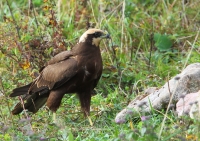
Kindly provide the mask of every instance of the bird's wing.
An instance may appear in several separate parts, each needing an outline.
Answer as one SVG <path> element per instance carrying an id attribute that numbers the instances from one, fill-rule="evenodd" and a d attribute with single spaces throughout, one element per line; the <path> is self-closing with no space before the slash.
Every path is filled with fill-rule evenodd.
<path id="1" fill-rule="evenodd" d="M 60 86 L 64 83 L 66 82 L 76 74 L 78 70 L 76 58 L 71 53 L 66 51 L 59 54 L 54 57 L 49 61 L 47 66 L 42 70 L 40 74 L 36 79 L 32 85 L 29 90 L 29 92 L 31 91 L 36 92 L 48 87 L 48 89 L 50 89 L 55 88 Z"/>
<path id="2" fill-rule="evenodd" d="M 54 64 L 67 59 L 72 56 L 73 56 L 72 52 L 70 51 L 64 51 L 56 55 L 50 60 L 48 61 L 47 65 L 49 65 Z"/>
<path id="3" fill-rule="evenodd" d="M 41 68 L 40 68 L 39 72 L 41 73 L 45 67 L 52 64 L 59 63 L 59 62 L 67 59 L 72 56 L 73 56 L 72 52 L 70 51 L 64 51 L 56 55 L 47 62 L 46 65 Z"/>

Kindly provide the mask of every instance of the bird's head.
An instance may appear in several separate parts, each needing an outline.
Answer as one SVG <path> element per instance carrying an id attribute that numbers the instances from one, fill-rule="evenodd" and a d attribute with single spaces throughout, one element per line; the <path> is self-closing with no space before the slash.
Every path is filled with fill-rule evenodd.
<path id="1" fill-rule="evenodd" d="M 92 45 L 99 46 L 100 42 L 103 38 L 110 38 L 110 35 L 99 29 L 97 29 L 91 28 L 93 29 L 89 29 L 80 37 L 79 42 L 79 43 L 84 42 L 91 43 Z"/>

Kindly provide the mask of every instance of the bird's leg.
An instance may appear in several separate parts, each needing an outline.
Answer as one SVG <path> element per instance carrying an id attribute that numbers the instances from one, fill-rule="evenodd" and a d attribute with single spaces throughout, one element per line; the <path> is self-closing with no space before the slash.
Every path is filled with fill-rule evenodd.
<path id="1" fill-rule="evenodd" d="M 90 125 L 91 126 L 93 126 L 93 123 L 90 117 L 90 113 L 89 113 L 87 108 L 82 108 L 83 113 L 84 111 L 84 116 L 88 118 Z M 90 108 L 89 106 L 89 110 L 90 112 Z"/>
<path id="2" fill-rule="evenodd" d="M 91 93 L 87 93 L 83 92 L 85 93 L 81 93 L 77 94 L 79 95 L 80 102 L 81 104 L 81 108 L 84 113 L 84 116 L 88 118 L 90 125 L 93 126 L 93 123 L 90 117 L 90 105 L 91 97 Z"/>
<path id="3" fill-rule="evenodd" d="M 93 123 L 90 117 L 91 116 L 86 114 L 90 124 L 90 126 L 93 126 Z"/>
<path id="4" fill-rule="evenodd" d="M 54 90 L 53 92 L 53 89 L 50 93 L 49 98 L 48 96 L 47 102 L 46 104 L 49 109 L 53 112 L 53 123 L 55 123 L 56 125 L 57 121 L 56 116 L 56 112 L 59 107 L 61 103 L 61 101 L 64 95 L 60 89 L 60 91 L 58 90 Z"/>
<path id="5" fill-rule="evenodd" d="M 56 118 L 56 114 L 57 113 L 53 112 L 53 123 L 57 124 L 55 123 L 57 123 Z"/>

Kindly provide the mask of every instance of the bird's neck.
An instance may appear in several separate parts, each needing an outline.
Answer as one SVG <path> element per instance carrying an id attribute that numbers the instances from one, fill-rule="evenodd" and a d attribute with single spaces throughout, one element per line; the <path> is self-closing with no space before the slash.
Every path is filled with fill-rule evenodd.
<path id="1" fill-rule="evenodd" d="M 80 54 L 84 55 L 89 54 L 93 54 L 100 53 L 100 48 L 94 45 L 86 43 L 78 43 L 77 45 L 72 48 L 72 51 L 76 54 L 82 55 Z"/>

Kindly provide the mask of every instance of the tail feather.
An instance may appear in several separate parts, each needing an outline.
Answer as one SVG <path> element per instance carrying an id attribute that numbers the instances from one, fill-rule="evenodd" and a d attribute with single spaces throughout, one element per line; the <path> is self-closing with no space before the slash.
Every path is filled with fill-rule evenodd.
<path id="1" fill-rule="evenodd" d="M 28 108 L 27 107 L 28 111 L 35 113 L 45 104 L 48 98 L 48 96 L 41 96 L 43 97 L 38 97 L 34 102 L 33 100 L 31 104 Z"/>
<path id="2" fill-rule="evenodd" d="M 24 109 L 28 109 L 26 108 L 30 106 L 32 102 L 31 101 L 35 99 L 35 95 L 30 95 L 26 94 L 23 98 L 22 96 L 22 101 L 21 101 L 18 103 L 16 105 L 12 111 L 12 114 L 15 115 L 21 113 Z"/>
<path id="3" fill-rule="evenodd" d="M 30 86 L 31 86 L 32 83 L 31 82 L 30 84 L 17 88 L 13 90 L 13 92 L 8 96 L 13 97 L 14 97 L 22 95 L 27 94 Z"/>
<path id="4" fill-rule="evenodd" d="M 12 111 L 12 114 L 15 115 L 20 113 L 25 109 L 26 109 L 30 112 L 36 113 L 46 102 L 48 97 L 48 95 L 44 95 L 40 96 L 39 93 L 35 93 L 31 95 L 26 95 L 23 99 L 22 97 L 23 103 L 21 102 L 17 103 L 17 104 Z"/>
<path id="5" fill-rule="evenodd" d="M 15 115 L 19 114 L 20 113 L 25 109 L 26 109 L 31 112 L 36 113 L 46 102 L 49 95 L 49 90 L 45 89 L 40 92 L 36 92 L 31 94 L 28 94 L 29 87 L 30 87 L 32 83 L 29 84 L 25 86 L 23 86 L 19 88 L 14 89 L 12 93 L 8 96 L 12 97 L 21 96 L 23 102 L 20 101 L 20 102 L 16 104 L 16 105 L 12 111 L 12 114 Z"/>

